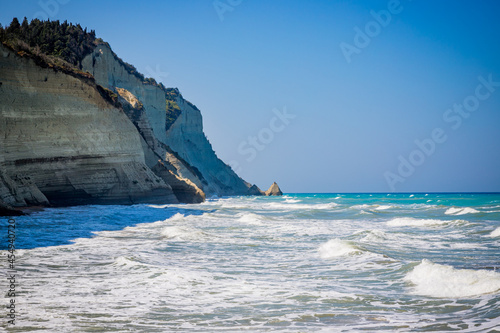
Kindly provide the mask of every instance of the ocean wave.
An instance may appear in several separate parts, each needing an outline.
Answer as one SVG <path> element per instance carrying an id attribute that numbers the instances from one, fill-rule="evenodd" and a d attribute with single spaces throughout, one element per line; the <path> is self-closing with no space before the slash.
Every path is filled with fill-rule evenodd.
<path id="1" fill-rule="evenodd" d="M 447 209 L 445 213 L 447 215 L 460 215 L 469 214 L 480 213 L 477 210 L 469 207 L 452 207 L 448 209 Z"/>
<path id="2" fill-rule="evenodd" d="M 332 209 L 340 205 L 338 204 L 333 202 L 322 204 L 309 204 L 287 203 L 280 203 L 274 202 L 264 206 L 269 209 L 286 210 L 325 210 Z"/>
<path id="3" fill-rule="evenodd" d="M 385 210 L 393 208 L 395 206 L 387 205 L 378 205 L 380 206 L 373 208 L 376 210 Z"/>
<path id="4" fill-rule="evenodd" d="M 146 206 L 148 207 L 158 209 L 163 209 L 168 207 L 172 205 L 168 204 L 158 205 L 153 204 L 150 204 Z"/>
<path id="5" fill-rule="evenodd" d="M 351 242 L 343 240 L 337 239 L 332 239 L 325 243 L 321 245 L 318 249 L 319 254 L 321 258 L 326 259 L 345 256 L 362 253 L 363 251 L 357 247 Z"/>
<path id="6" fill-rule="evenodd" d="M 177 213 L 175 214 L 168 219 L 166 220 L 169 221 L 175 221 L 184 219 L 185 217 L 184 215 L 180 213 Z"/>
<path id="7" fill-rule="evenodd" d="M 193 228 L 185 226 L 172 226 L 164 228 L 161 232 L 161 235 L 165 238 L 178 241 L 197 241 L 205 239 L 209 235 L 204 232 L 200 230 Z"/>
<path id="8" fill-rule="evenodd" d="M 365 235 L 361 240 L 361 241 L 366 242 L 376 242 L 385 241 L 388 239 L 388 235 L 384 232 L 380 230 L 367 230 L 360 234 L 365 234 Z"/>
<path id="9" fill-rule="evenodd" d="M 116 266 L 135 267 L 133 268 L 144 267 L 152 267 L 153 265 L 146 264 L 135 260 L 132 258 L 128 258 L 124 256 L 120 256 L 116 258 L 112 264 L 112 265 Z"/>
<path id="10" fill-rule="evenodd" d="M 369 209 L 373 206 L 371 205 L 366 204 L 363 204 L 359 205 L 354 205 L 349 208 L 356 209 L 361 209 L 359 210 Z"/>
<path id="11" fill-rule="evenodd" d="M 443 225 L 452 223 L 456 223 L 460 221 L 459 220 L 455 220 L 451 221 L 447 220 L 425 219 L 420 219 L 408 217 L 405 217 L 401 218 L 395 218 L 385 223 L 389 226 L 397 227 L 395 226 L 410 226 L 415 227 Z"/>
<path id="12" fill-rule="evenodd" d="M 491 232 L 489 236 L 493 238 L 498 237 L 500 237 L 500 227 L 497 228 Z"/>
<path id="13" fill-rule="evenodd" d="M 356 209 L 363 211 L 369 210 L 374 211 L 379 211 L 391 209 L 396 208 L 396 206 L 391 205 L 387 205 L 369 204 L 363 204 L 359 205 L 354 205 L 349 208 Z"/>
<path id="14" fill-rule="evenodd" d="M 477 296 L 485 294 L 494 293 L 500 290 L 500 273 L 492 271 L 486 270 L 456 269 L 452 266 L 436 264 L 426 259 L 425 259 L 405 276 L 404 280 L 413 284 L 414 288 L 412 292 L 414 294 L 440 298 L 460 298 Z"/>
<path id="15" fill-rule="evenodd" d="M 256 225 L 262 225 L 265 218 L 263 216 L 253 213 L 242 213 L 244 214 L 239 214 L 240 218 L 239 216 L 238 221 L 241 222 Z"/>

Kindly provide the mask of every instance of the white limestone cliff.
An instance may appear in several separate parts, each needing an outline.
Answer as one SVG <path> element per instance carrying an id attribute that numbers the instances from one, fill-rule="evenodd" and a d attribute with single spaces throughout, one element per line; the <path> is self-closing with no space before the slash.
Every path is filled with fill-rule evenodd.
<path id="1" fill-rule="evenodd" d="M 96 203 L 179 202 L 170 185 L 146 166 L 145 153 L 138 130 L 123 111 L 115 107 L 104 98 L 91 80 L 84 80 L 51 68 L 43 68 L 35 64 L 31 58 L 21 56 L 0 44 L 0 205 L 17 207 L 48 204 L 57 205 Z"/>
<path id="2" fill-rule="evenodd" d="M 133 103 L 141 103 L 145 115 L 142 120 L 135 122 L 142 133 L 151 133 L 149 145 L 157 155 L 161 156 L 163 164 L 167 164 L 177 176 L 188 179 L 208 195 L 248 195 L 251 185 L 242 179 L 227 165 L 218 158 L 203 131 L 201 112 L 178 93 L 175 102 L 179 106 L 181 113 L 167 131 L 166 115 L 166 97 L 165 92 L 161 87 L 145 83 L 136 75 L 130 73 L 107 44 L 99 44 L 92 53 L 86 56 L 82 62 L 82 69 L 90 73 L 94 76 L 97 83 L 120 94 L 133 108 Z M 154 168 L 157 161 L 148 166 Z M 133 99 L 138 100 L 130 104 Z"/>

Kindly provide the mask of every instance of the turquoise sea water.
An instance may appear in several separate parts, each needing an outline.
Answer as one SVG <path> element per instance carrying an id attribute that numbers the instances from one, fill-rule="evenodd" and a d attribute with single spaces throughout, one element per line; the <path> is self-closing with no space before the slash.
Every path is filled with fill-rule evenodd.
<path id="1" fill-rule="evenodd" d="M 16 218 L 17 317 L 15 328 L 3 320 L 0 326 L 11 331 L 68 332 L 132 332 L 205 331 L 362 332 L 458 331 L 463 332 L 500 332 L 500 194 L 288 194 L 282 197 L 239 197 L 215 199 L 196 205 L 87 206 L 51 209 Z M 0 270 L 6 271 L 7 218 L 0 218 L 5 240 L 2 245 Z M 5 280 L 0 285 L 5 295 L 8 289 Z"/>

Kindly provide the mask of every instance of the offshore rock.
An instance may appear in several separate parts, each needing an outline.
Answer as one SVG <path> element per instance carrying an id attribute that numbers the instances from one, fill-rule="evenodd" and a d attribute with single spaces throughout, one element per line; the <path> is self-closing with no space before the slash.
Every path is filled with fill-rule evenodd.
<path id="1" fill-rule="evenodd" d="M 265 195 L 265 192 L 261 191 L 259 187 L 257 187 L 254 183 L 249 189 L 247 194 L 249 195 L 253 195 L 260 196 Z"/>
<path id="2" fill-rule="evenodd" d="M 275 181 L 265 193 L 266 196 L 282 196 L 283 194 L 278 185 Z"/>

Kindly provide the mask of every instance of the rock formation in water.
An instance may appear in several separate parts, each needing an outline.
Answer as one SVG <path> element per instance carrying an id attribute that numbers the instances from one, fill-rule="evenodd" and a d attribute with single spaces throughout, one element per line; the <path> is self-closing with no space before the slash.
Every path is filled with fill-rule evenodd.
<path id="1" fill-rule="evenodd" d="M 81 59 L 78 69 L 53 64 L 30 52 L 29 45 L 20 51 L 5 43 L 0 45 L 0 214 L 7 215 L 13 207 L 90 204 L 175 203 L 194 203 L 203 201 L 206 195 L 256 195 L 262 192 L 236 175 L 231 168 L 217 157 L 203 131 L 201 112 L 192 104 L 184 99 L 177 89 L 167 89 L 160 84 L 146 80 L 115 55 L 107 43 L 96 41 L 94 49 Z"/>
<path id="2" fill-rule="evenodd" d="M 283 194 L 278 185 L 275 181 L 266 192 L 265 190 L 265 195 L 268 196 L 282 196 Z"/>

